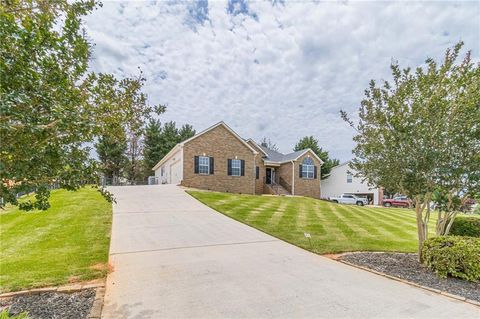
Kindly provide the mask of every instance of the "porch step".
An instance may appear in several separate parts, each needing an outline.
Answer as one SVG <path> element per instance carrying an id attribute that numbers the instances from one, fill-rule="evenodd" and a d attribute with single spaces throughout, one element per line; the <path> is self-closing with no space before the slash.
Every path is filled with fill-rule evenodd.
<path id="1" fill-rule="evenodd" d="M 272 191 L 275 195 L 291 195 L 291 193 L 286 189 L 280 185 L 278 184 L 274 184 L 276 185 L 268 185 L 268 186 Z"/>

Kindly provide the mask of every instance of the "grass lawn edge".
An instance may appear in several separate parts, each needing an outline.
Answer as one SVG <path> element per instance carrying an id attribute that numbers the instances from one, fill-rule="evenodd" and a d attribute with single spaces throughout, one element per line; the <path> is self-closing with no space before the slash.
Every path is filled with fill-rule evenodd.
<path id="1" fill-rule="evenodd" d="M 320 252 L 303 247 L 287 239 L 282 238 L 276 235 L 270 233 L 260 228 L 246 222 L 234 216 L 229 215 L 211 206 L 203 200 L 197 197 L 192 193 L 221 193 L 223 192 L 208 191 L 197 189 L 185 189 L 185 192 L 196 200 L 210 208 L 220 214 L 261 232 L 272 237 L 282 241 L 306 251 L 326 258 L 340 262 L 334 258 L 331 257 L 335 256 L 344 254 L 365 252 L 380 253 L 390 252 L 391 253 L 414 253 L 414 251 L 406 250 L 350 250 L 332 251 Z M 263 195 L 236 194 L 237 195 L 261 196 Z M 295 196 L 301 198 L 308 198 L 303 196 Z"/>

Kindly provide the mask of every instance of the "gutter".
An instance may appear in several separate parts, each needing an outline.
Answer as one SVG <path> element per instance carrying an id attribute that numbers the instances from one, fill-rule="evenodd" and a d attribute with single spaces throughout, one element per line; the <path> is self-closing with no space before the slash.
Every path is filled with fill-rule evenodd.
<path id="1" fill-rule="evenodd" d="M 167 160 L 171 158 L 173 154 L 175 154 L 178 150 L 183 148 L 183 143 L 178 143 L 152 168 L 153 172 L 154 171 L 162 166 Z"/>

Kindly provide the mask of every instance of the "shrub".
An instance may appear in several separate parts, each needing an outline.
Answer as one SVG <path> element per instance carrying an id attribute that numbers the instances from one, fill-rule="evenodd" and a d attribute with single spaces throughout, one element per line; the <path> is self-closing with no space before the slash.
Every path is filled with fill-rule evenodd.
<path id="1" fill-rule="evenodd" d="M 428 239 L 424 244 L 422 251 L 425 265 L 434 271 L 442 278 L 446 278 L 448 275 L 476 282 L 480 280 L 480 238 L 453 236 L 441 236 Z"/>
<path id="2" fill-rule="evenodd" d="M 450 232 L 451 235 L 461 236 L 480 237 L 480 218 L 472 217 L 456 217 L 451 227 Z"/>

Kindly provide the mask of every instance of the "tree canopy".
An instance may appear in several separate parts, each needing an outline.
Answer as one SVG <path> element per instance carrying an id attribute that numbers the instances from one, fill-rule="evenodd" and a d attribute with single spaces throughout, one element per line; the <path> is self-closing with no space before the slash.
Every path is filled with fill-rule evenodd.
<path id="1" fill-rule="evenodd" d="M 359 109 L 359 122 L 354 124 L 342 110 L 342 116 L 356 131 L 353 167 L 371 183 L 410 196 L 416 207 L 420 254 L 423 241 L 428 237 L 428 222 L 430 215 L 430 202 L 435 192 L 437 198 L 447 198 L 453 212 L 457 201 L 464 201 L 478 194 L 480 179 L 480 66 L 472 62 L 470 52 L 466 53 L 463 59 L 458 61 L 459 53 L 464 43 L 459 42 L 453 49 L 448 49 L 442 62 L 438 63 L 432 59 L 426 59 L 426 67 L 410 68 L 401 69 L 397 62 L 391 65 L 393 82 L 385 81 L 379 85 L 372 79 Z M 438 210 L 439 223 L 455 218 L 454 214 L 441 215 L 443 210 Z M 448 227 L 437 227 L 439 235 L 448 232 Z"/>
<path id="2" fill-rule="evenodd" d="M 196 132 L 191 125 L 187 124 L 183 125 L 180 129 L 177 128 L 175 122 L 167 122 L 162 126 L 161 121 L 152 119 L 145 128 L 144 147 L 143 153 L 144 157 L 145 169 L 148 173 L 152 173 L 152 169 L 176 144 L 186 140 L 195 135 Z"/>
<path id="3" fill-rule="evenodd" d="M 112 137 L 119 134 L 119 126 L 125 124 L 129 130 L 139 130 L 145 120 L 164 111 L 163 106 L 150 106 L 141 90 L 145 81 L 142 75 L 118 80 L 113 75 L 89 73 L 88 65 L 92 49 L 82 25 L 82 18 L 93 10 L 98 4 L 94 1 L 71 2 L 66 0 L 52 1 L 11 1 L 0 6 L 0 106 L 0 132 L 2 144 L 0 151 L 0 195 L 3 199 L 2 205 L 8 203 L 19 204 L 15 195 L 21 191 L 37 190 L 35 201 L 22 202 L 19 207 L 26 210 L 37 208 L 48 209 L 49 185 L 56 183 L 65 188 L 73 190 L 81 186 L 84 181 L 93 179 L 94 167 L 89 155 L 89 145 L 102 135 Z"/>
<path id="4" fill-rule="evenodd" d="M 278 152 L 278 148 L 276 144 L 276 143 L 273 142 L 265 137 L 261 140 L 260 145 L 268 149 L 273 151 Z"/>
<path id="5" fill-rule="evenodd" d="M 100 163 L 99 171 L 103 173 L 105 178 L 110 179 L 121 177 L 125 169 L 127 161 L 126 153 L 127 149 L 127 138 L 125 132 L 122 134 L 100 136 L 98 141 L 95 146 Z"/>
<path id="6" fill-rule="evenodd" d="M 311 136 L 306 136 L 301 138 L 295 146 L 293 150 L 298 151 L 309 148 L 325 163 L 321 167 L 321 179 L 324 179 L 330 172 L 333 167 L 339 165 L 339 159 L 330 159 L 328 151 L 324 151 L 318 144 L 318 140 Z"/>

